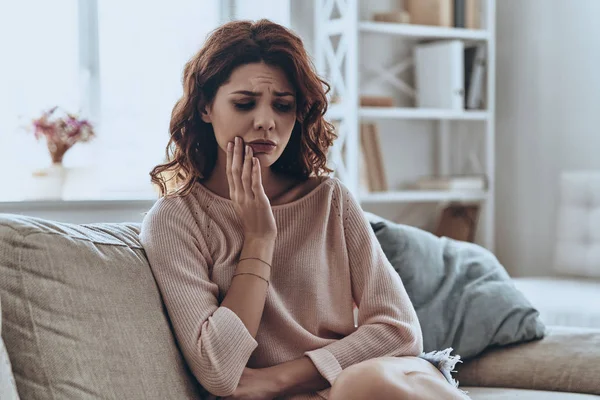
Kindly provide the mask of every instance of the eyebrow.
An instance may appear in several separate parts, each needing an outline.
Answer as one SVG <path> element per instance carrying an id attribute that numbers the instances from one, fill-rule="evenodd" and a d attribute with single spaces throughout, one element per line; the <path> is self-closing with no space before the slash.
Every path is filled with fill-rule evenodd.
<path id="1" fill-rule="evenodd" d="M 260 93 L 246 90 L 241 90 L 233 92 L 229 93 L 231 94 L 241 94 L 249 96 L 258 97 L 259 97 L 263 94 Z M 294 97 L 294 94 L 290 92 L 282 92 L 274 91 L 274 95 L 278 97 L 290 96 Z"/>

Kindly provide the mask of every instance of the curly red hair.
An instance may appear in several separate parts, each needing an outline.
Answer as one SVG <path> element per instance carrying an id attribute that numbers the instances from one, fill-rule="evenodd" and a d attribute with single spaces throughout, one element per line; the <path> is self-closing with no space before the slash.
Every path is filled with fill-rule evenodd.
<path id="1" fill-rule="evenodd" d="M 262 62 L 282 69 L 296 90 L 296 121 L 289 143 L 279 159 L 270 168 L 301 180 L 333 172 L 327 165 L 327 151 L 337 137 L 333 125 L 323 118 L 328 108 L 326 95 L 330 89 L 330 85 L 318 76 L 300 38 L 282 25 L 263 19 L 256 22 L 244 21 L 233 21 L 220 26 L 209 35 L 204 45 L 185 65 L 183 76 L 183 95 L 173 107 L 170 124 L 170 138 L 166 150 L 167 162 L 154 167 L 150 174 L 152 182 L 158 186 L 161 196 L 188 194 L 197 180 L 209 177 L 216 164 L 218 149 L 212 125 L 201 120 L 201 113 L 214 99 L 219 87 L 228 80 L 234 69 L 245 64 Z"/>

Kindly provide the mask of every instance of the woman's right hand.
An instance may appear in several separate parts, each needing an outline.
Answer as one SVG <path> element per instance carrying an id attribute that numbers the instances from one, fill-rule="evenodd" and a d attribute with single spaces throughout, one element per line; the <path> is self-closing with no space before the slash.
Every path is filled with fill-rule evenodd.
<path id="1" fill-rule="evenodd" d="M 277 229 L 275 220 L 268 197 L 266 195 L 262 182 L 260 163 L 258 158 L 253 157 L 253 151 L 251 147 L 244 144 L 241 138 L 236 137 L 234 143 L 229 142 L 227 148 L 227 162 L 226 171 L 229 187 L 230 197 L 234 204 L 234 208 L 242 222 L 245 235 L 245 239 L 269 239 L 274 240 L 277 235 Z"/>

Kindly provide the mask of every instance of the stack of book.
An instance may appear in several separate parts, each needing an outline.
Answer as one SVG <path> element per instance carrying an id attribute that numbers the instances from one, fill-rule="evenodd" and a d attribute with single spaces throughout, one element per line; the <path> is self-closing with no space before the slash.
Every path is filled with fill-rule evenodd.
<path id="1" fill-rule="evenodd" d="M 474 29 L 481 29 L 481 0 L 407 0 L 405 3 L 411 24 L 428 25 L 447 27 L 452 27 Z"/>

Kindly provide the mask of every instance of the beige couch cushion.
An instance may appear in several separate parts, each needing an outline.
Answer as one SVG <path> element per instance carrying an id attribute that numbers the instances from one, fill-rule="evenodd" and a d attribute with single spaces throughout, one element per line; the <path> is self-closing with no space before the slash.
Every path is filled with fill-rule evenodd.
<path id="1" fill-rule="evenodd" d="M 3 341 L 1 335 L 0 336 L 0 399 L 5 400 L 17 400 L 19 399 L 10 361 Z M 1 300 L 0 303 L 0 334 L 2 333 L 2 317 Z"/>
<path id="2" fill-rule="evenodd" d="M 598 400 L 598 396 L 594 395 L 573 393 L 556 392 L 532 390 L 501 388 L 490 388 L 464 387 L 462 389 L 467 391 L 469 396 L 473 400 L 557 400 Z"/>
<path id="3" fill-rule="evenodd" d="M 542 340 L 490 350 L 476 358 L 457 365 L 456 377 L 462 386 L 498 387 L 584 393 L 600 395 L 600 330 L 588 328 L 576 328 L 552 326 L 547 329 L 547 334 Z"/>
<path id="4" fill-rule="evenodd" d="M 138 224 L 71 225 L 26 217 L 0 215 L 0 296 L 2 300 L 4 319 L 3 336 L 12 364 L 20 397 L 26 399 L 199 399 L 201 389 L 187 368 L 174 340 L 158 290 L 138 238 Z"/>

